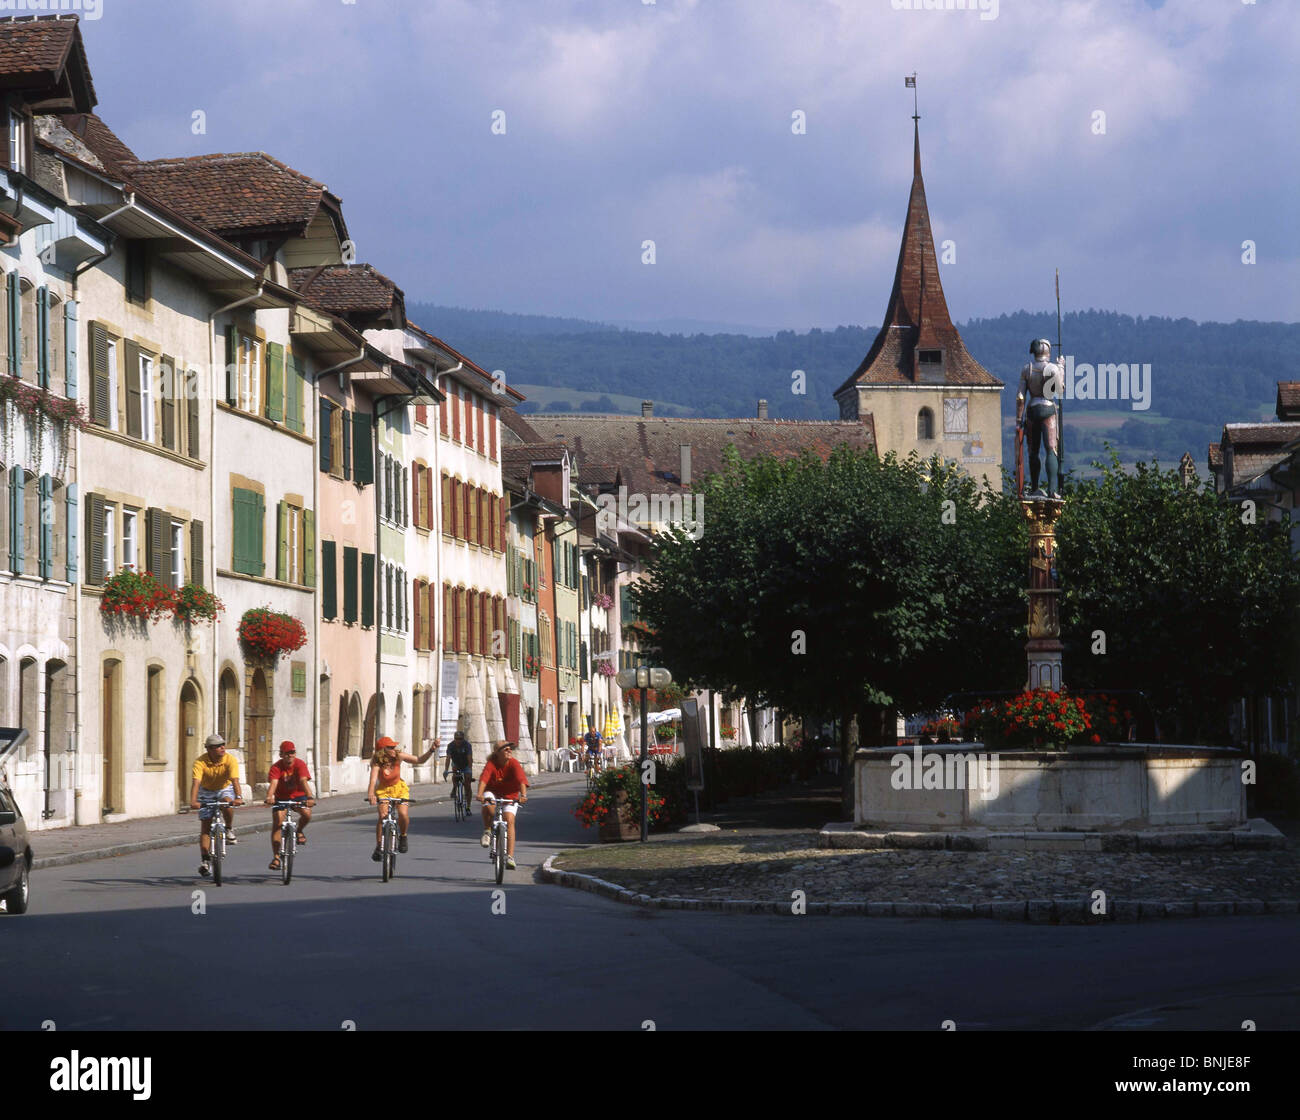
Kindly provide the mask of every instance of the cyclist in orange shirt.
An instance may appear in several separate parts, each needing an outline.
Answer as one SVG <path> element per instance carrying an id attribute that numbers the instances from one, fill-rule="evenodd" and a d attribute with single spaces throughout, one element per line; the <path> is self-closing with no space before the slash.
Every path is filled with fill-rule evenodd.
<path id="1" fill-rule="evenodd" d="M 367 798 L 372 805 L 377 804 L 379 798 L 410 798 L 409 786 L 401 777 L 401 764 L 405 762 L 419 766 L 431 757 L 439 746 L 438 740 L 434 740 L 429 750 L 419 757 L 400 751 L 395 740 L 386 736 L 377 741 L 371 767 Z M 399 853 L 408 852 L 408 805 L 404 803 L 397 806 L 399 829 Z M 385 814 L 392 807 L 386 803 L 380 807 L 377 825 L 377 842 L 371 859 L 378 863 L 382 858 L 382 824 Z"/>
<path id="2" fill-rule="evenodd" d="M 507 847 L 507 868 L 513 870 L 517 867 L 514 858 L 518 806 L 527 800 L 526 790 L 529 783 L 523 768 L 513 757 L 516 742 L 498 741 L 481 773 L 476 798 L 483 803 L 482 818 L 484 829 L 481 843 L 484 848 L 490 845 L 494 807 L 484 801 L 485 791 L 495 797 L 517 799 L 517 803 L 505 806 L 504 811 L 507 817 L 508 842 Z"/>

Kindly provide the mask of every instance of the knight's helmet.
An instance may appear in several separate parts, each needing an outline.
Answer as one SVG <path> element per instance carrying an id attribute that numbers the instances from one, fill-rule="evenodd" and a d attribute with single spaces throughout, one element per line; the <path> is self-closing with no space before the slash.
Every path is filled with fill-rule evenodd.
<path id="1" fill-rule="evenodd" d="M 1050 359 L 1051 355 L 1051 344 L 1047 339 L 1039 338 L 1032 341 L 1030 347 L 1031 356 L 1036 360 L 1040 360 L 1045 361 Z"/>

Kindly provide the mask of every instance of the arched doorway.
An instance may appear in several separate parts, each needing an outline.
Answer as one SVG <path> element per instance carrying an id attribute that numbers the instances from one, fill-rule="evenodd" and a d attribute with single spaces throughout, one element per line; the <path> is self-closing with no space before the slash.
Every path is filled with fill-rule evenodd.
<path id="1" fill-rule="evenodd" d="M 45 720 L 43 740 L 43 748 L 45 772 L 44 781 L 47 790 L 67 788 L 69 784 L 63 772 L 69 746 L 67 681 L 68 675 L 66 664 L 58 660 L 49 660 L 45 666 Z M 49 808 L 50 815 L 59 815 L 59 809 Z"/>
<path id="2" fill-rule="evenodd" d="M 348 729 L 347 752 L 350 757 L 360 757 L 363 753 L 363 720 L 359 693 L 352 692 L 348 710 Z"/>
<path id="3" fill-rule="evenodd" d="M 115 659 L 106 659 L 103 664 L 101 686 L 101 814 L 105 816 L 124 812 L 124 774 L 121 735 L 123 721 L 121 693 L 122 687 L 122 662 Z"/>
<path id="4" fill-rule="evenodd" d="M 273 709 L 270 702 L 268 685 L 265 671 L 259 667 L 253 671 L 249 691 L 247 718 L 248 730 L 248 741 L 246 749 L 247 781 L 250 786 L 266 783 L 271 762 Z"/>
<path id="5" fill-rule="evenodd" d="M 341 762 L 347 758 L 349 754 L 351 736 L 350 731 L 350 717 L 351 709 L 348 692 L 345 692 L 340 698 L 336 751 L 336 759 Z"/>
<path id="6" fill-rule="evenodd" d="M 220 677 L 217 730 L 226 741 L 227 748 L 232 750 L 238 747 L 241 739 L 239 712 L 239 687 L 237 677 L 233 669 L 226 668 Z"/>
<path id="7" fill-rule="evenodd" d="M 394 737 L 403 750 L 409 750 L 415 753 L 420 753 L 414 743 L 408 743 L 406 739 L 406 720 L 403 695 L 399 693 L 396 702 L 394 729 Z"/>
<path id="8" fill-rule="evenodd" d="M 178 738 L 177 761 L 177 811 L 188 806 L 193 767 L 199 755 L 202 739 L 200 695 L 192 680 L 185 680 L 179 695 L 177 732 Z"/>

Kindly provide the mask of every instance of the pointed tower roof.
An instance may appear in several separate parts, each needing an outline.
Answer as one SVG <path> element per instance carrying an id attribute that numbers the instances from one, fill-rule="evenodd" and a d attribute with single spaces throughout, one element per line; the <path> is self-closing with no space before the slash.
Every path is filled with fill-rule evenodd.
<path id="1" fill-rule="evenodd" d="M 893 286 L 883 325 L 862 363 L 834 395 L 838 398 L 860 383 L 889 385 L 930 384 L 973 385 L 1000 387 L 1004 384 L 988 372 L 969 354 L 949 314 L 940 279 L 922 176 L 919 146 L 919 125 L 914 121 L 914 160 L 913 179 Z"/>

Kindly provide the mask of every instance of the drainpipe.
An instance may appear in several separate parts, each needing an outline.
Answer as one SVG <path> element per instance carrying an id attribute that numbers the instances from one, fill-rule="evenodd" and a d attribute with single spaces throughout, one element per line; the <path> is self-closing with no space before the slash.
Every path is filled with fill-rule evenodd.
<path id="1" fill-rule="evenodd" d="M 318 796 L 324 796 L 333 792 L 332 763 L 330 788 L 322 786 L 322 777 L 320 739 L 321 735 L 319 702 L 320 696 L 319 670 L 322 659 L 320 647 L 320 609 L 314 592 L 313 597 L 313 619 L 312 632 L 315 655 L 313 661 L 314 688 L 313 743 L 313 766 L 316 779 Z M 358 355 L 319 372 L 315 376 L 312 383 L 313 425 L 319 425 L 319 386 L 322 379 L 329 374 L 341 371 L 363 360 L 365 352 L 363 347 Z M 313 508 L 319 515 L 319 484 L 320 472 L 318 462 L 313 462 Z M 318 538 L 323 524 L 318 520 L 317 532 Z M 318 443 L 321 435 L 317 429 L 316 438 Z"/>
<path id="2" fill-rule="evenodd" d="M 435 728 L 434 738 L 440 738 L 443 665 L 446 655 L 444 640 L 446 624 L 441 575 L 442 548 L 441 544 L 442 520 L 445 515 L 441 485 L 440 457 L 441 449 L 441 422 L 433 433 L 434 455 L 434 477 L 438 480 L 436 526 L 430 531 L 437 534 L 437 543 L 434 549 L 434 581 L 435 593 L 432 597 L 436 608 L 431 611 L 431 623 L 435 631 L 433 681 L 434 698 L 432 706 Z M 438 380 L 460 371 L 465 366 L 462 359 L 455 367 L 438 373 L 435 364 L 433 379 L 435 387 L 446 394 Z M 435 761 L 435 776 L 439 773 L 439 763 Z"/>
<path id="3" fill-rule="evenodd" d="M 259 280 L 256 292 L 246 297 L 214 310 L 208 315 L 209 367 L 211 385 L 209 419 L 209 452 L 208 461 L 210 498 L 209 507 L 209 567 L 215 589 L 217 576 L 216 475 L 216 461 L 215 420 L 216 412 L 215 321 L 218 316 L 257 300 L 262 295 L 265 279 Z M 212 630 L 211 676 L 209 690 L 214 730 L 218 709 L 220 684 L 219 677 L 218 626 L 214 623 Z"/>

